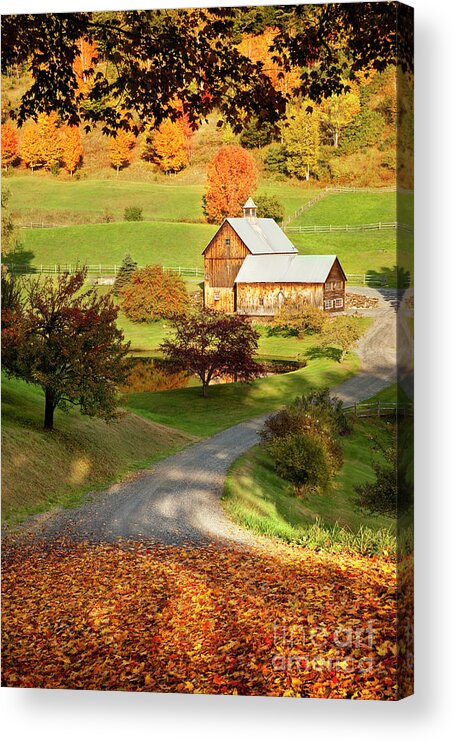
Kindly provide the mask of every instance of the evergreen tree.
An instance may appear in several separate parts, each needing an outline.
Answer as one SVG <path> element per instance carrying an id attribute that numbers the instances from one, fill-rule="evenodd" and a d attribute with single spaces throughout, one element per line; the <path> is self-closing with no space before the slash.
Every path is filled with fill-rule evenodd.
<path id="1" fill-rule="evenodd" d="M 132 256 L 128 254 L 124 256 L 124 257 L 121 265 L 118 272 L 117 272 L 113 288 L 114 295 L 119 296 L 122 288 L 129 283 L 134 272 L 137 270 L 138 266 L 137 262 L 133 260 Z"/>

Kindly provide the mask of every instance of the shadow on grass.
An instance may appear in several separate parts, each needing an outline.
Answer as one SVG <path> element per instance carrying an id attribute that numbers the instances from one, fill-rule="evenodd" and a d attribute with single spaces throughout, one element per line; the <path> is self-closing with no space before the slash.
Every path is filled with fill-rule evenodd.
<path id="1" fill-rule="evenodd" d="M 330 347 L 313 346 L 306 350 L 306 357 L 311 360 L 319 359 L 323 359 L 331 360 L 337 362 L 339 361 L 340 354 L 340 350 L 336 348 Z"/>
<path id="2" fill-rule="evenodd" d="M 393 288 L 404 289 L 408 288 L 411 284 L 410 272 L 404 269 L 403 267 L 395 265 L 391 268 L 386 267 L 382 267 L 379 271 L 369 270 L 366 275 L 367 277 L 367 285 L 373 287 Z"/>

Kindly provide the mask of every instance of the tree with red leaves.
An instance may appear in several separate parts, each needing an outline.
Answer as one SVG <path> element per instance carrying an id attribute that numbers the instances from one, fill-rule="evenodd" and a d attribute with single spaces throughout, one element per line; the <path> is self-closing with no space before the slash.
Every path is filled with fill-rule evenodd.
<path id="1" fill-rule="evenodd" d="M 227 217 L 242 216 L 242 206 L 255 190 L 257 183 L 256 167 L 253 159 L 247 151 L 238 146 L 227 146 L 220 149 L 209 164 L 207 174 L 207 183 L 205 197 L 205 209 L 209 223 L 218 223 Z"/>
<path id="2" fill-rule="evenodd" d="M 258 347 L 259 333 L 245 318 L 235 315 L 227 315 L 207 309 L 203 309 L 196 313 L 175 317 L 172 322 L 174 336 L 165 340 L 160 346 L 170 369 L 197 375 L 202 382 L 203 396 L 207 398 L 209 385 L 215 376 L 229 375 L 240 381 L 249 381 L 261 375 L 263 368 L 254 358 Z"/>
<path id="3" fill-rule="evenodd" d="M 25 285 L 20 303 L 9 309 L 2 317 L 3 366 L 8 374 L 42 387 L 45 395 L 44 429 L 48 431 L 53 429 L 55 407 L 66 410 L 72 405 L 78 405 L 83 414 L 110 420 L 117 416 L 117 387 L 126 380 L 129 367 L 126 357 L 129 347 L 116 324 L 118 310 L 109 295 L 100 295 L 93 289 L 82 291 L 87 272 L 86 267 L 73 274 L 61 273 L 58 278 L 32 279 Z"/>
<path id="4" fill-rule="evenodd" d="M 2 124 L 1 143 L 2 166 L 7 170 L 9 165 L 12 165 L 18 157 L 18 142 L 15 130 L 13 128 L 9 123 Z"/>

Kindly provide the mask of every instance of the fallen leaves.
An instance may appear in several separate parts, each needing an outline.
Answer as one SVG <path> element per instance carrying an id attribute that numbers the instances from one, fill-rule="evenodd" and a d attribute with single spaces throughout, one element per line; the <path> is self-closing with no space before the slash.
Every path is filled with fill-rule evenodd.
<path id="1" fill-rule="evenodd" d="M 170 692 L 378 699 L 394 699 L 398 696 L 396 678 L 396 564 L 359 557 L 318 553 L 306 549 L 272 548 L 269 553 L 221 548 L 217 546 L 198 547 L 144 546 L 139 544 L 99 545 L 62 543 L 9 546 L 4 550 L 3 589 L 3 686 Z"/>

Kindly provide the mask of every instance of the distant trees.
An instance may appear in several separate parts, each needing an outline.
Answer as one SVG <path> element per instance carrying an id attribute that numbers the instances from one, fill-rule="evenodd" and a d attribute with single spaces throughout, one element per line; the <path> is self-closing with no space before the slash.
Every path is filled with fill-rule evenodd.
<path id="1" fill-rule="evenodd" d="M 209 223 L 217 223 L 227 216 L 238 216 L 242 214 L 242 206 L 256 188 L 257 180 L 256 169 L 254 161 L 249 153 L 240 147 L 236 146 L 227 146 L 221 148 L 209 163 L 207 174 L 207 182 L 205 196 L 205 209 Z"/>
<path id="2" fill-rule="evenodd" d="M 82 269 L 73 274 L 61 273 L 57 278 L 31 279 L 24 286 L 21 305 L 2 316 L 3 365 L 7 373 L 39 386 L 44 390 L 45 399 L 44 430 L 53 430 L 55 408 L 59 407 L 66 411 L 70 405 L 78 405 L 82 413 L 110 420 L 117 416 L 117 386 L 125 381 L 128 370 L 127 355 L 129 348 L 116 324 L 118 310 L 109 295 L 100 296 L 94 289 L 83 290 L 87 269 Z"/>
<path id="3" fill-rule="evenodd" d="M 15 162 L 18 158 L 19 151 L 18 146 L 18 141 L 16 133 L 11 124 L 7 123 L 2 124 L 1 131 L 1 148 L 2 166 L 6 169 Z"/>
<path id="4" fill-rule="evenodd" d="M 188 165 L 189 159 L 189 155 L 187 143 L 183 127 L 182 120 L 173 121 L 170 119 L 165 119 L 151 137 L 151 144 L 152 156 L 164 173 L 177 172 L 181 170 Z"/>
<path id="5" fill-rule="evenodd" d="M 77 127 L 64 126 L 61 130 L 61 137 L 62 151 L 61 158 L 65 168 L 70 174 L 72 176 L 82 157 L 82 147 L 80 133 Z"/>
<path id="6" fill-rule="evenodd" d="M 122 309 L 131 320 L 138 322 L 151 322 L 163 318 L 168 318 L 187 309 L 189 300 L 185 284 L 181 277 L 171 271 L 165 271 L 160 265 L 151 265 L 135 271 L 120 291 Z"/>
<path id="7" fill-rule="evenodd" d="M 340 95 L 333 95 L 323 101 L 320 106 L 321 116 L 321 124 L 325 129 L 326 133 L 331 139 L 334 147 L 338 148 L 341 133 L 345 128 L 360 111 L 360 98 L 356 89 Z"/>
<path id="8" fill-rule="evenodd" d="M 263 372 L 263 367 L 253 358 L 257 352 L 259 333 L 248 321 L 237 315 L 227 315 L 206 309 L 194 313 L 178 316 L 172 320 L 173 336 L 164 340 L 160 347 L 170 369 L 176 372 L 181 371 L 197 375 L 202 383 L 203 396 L 207 397 L 209 384 L 216 376 L 229 375 L 240 381 L 248 381 L 258 376 Z"/>
<path id="9" fill-rule="evenodd" d="M 282 128 L 282 134 L 286 159 L 285 167 L 288 174 L 308 181 L 311 174 L 316 174 L 318 167 L 319 149 L 320 139 L 318 114 L 316 110 L 309 112 L 306 107 L 311 104 L 307 101 L 295 105 L 289 106 L 285 124 Z"/>
<path id="10" fill-rule="evenodd" d="M 132 149 L 134 145 L 135 138 L 132 132 L 123 130 L 119 130 L 114 137 L 111 138 L 109 145 L 109 156 L 111 164 L 116 170 L 118 176 L 119 171 L 130 164 L 132 156 Z"/>
<path id="11" fill-rule="evenodd" d="M 37 122 L 29 125 L 25 128 L 21 138 L 20 147 L 20 154 L 24 163 L 33 171 L 37 168 L 42 168 L 54 172 L 63 164 L 66 170 L 72 175 L 82 159 L 82 147 L 79 129 L 73 126 L 59 126 L 57 114 L 53 112 L 49 114 L 39 114 Z"/>
<path id="12" fill-rule="evenodd" d="M 278 222 L 282 222 L 285 214 L 283 203 L 276 197 L 263 194 L 255 197 L 255 200 L 257 208 L 257 216 L 260 218 L 271 218 Z"/>
<path id="13" fill-rule="evenodd" d="M 29 125 L 24 131 L 22 136 L 20 149 L 23 162 L 34 172 L 35 169 L 43 166 L 44 162 L 42 152 L 40 135 L 36 126 L 37 125 Z"/>

